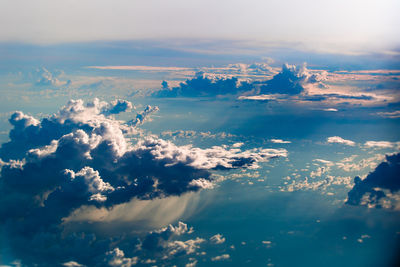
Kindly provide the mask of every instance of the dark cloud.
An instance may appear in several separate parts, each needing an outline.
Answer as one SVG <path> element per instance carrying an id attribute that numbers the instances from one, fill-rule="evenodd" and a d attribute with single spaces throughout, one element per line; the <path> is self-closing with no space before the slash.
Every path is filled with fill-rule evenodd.
<path id="1" fill-rule="evenodd" d="M 218 78 L 212 79 L 208 77 L 201 72 L 197 72 L 195 78 L 186 80 L 186 82 L 182 83 L 177 87 L 172 88 L 166 87 L 163 83 L 163 89 L 154 93 L 153 96 L 158 97 L 214 97 L 220 95 L 235 95 L 241 92 L 250 91 L 255 88 L 248 82 L 239 82 L 237 78 Z"/>
<path id="2" fill-rule="evenodd" d="M 60 264 L 83 264 L 92 266 L 94 261 L 104 262 L 105 251 L 109 251 L 110 262 L 127 262 L 133 265 L 135 260 L 114 249 L 108 250 L 111 240 L 99 239 L 93 234 L 78 231 L 68 234 L 64 232 L 64 219 L 74 211 L 85 206 L 110 209 L 120 204 L 127 203 L 133 199 L 148 200 L 180 195 L 205 188 L 212 188 L 213 183 L 211 169 L 256 168 L 258 163 L 280 156 L 286 156 L 287 152 L 283 149 L 255 149 L 243 151 L 235 147 L 213 147 L 206 150 L 190 146 L 177 146 L 170 142 L 152 136 L 144 137 L 133 143 L 125 136 L 137 133 L 135 126 L 141 124 L 153 112 L 159 108 L 148 106 L 131 121 L 126 123 L 107 115 L 117 106 L 118 111 L 126 110 L 127 102 L 119 101 L 110 104 L 96 100 L 85 105 L 82 100 L 72 100 L 57 113 L 40 121 L 21 112 L 16 112 L 9 118 L 13 128 L 10 132 L 10 141 L 2 145 L 1 150 L 2 155 L 0 185 L 0 224 L 4 227 L 9 245 L 16 256 L 29 264 L 37 263 L 42 266 Z M 152 232 L 148 238 L 143 239 L 142 248 L 159 247 L 168 251 L 168 255 L 191 254 L 204 240 L 198 239 L 165 243 L 151 240 L 158 239 L 169 240 L 170 236 L 189 231 L 185 225 L 180 224 L 176 227 L 171 226 L 159 231 Z"/>
<path id="3" fill-rule="evenodd" d="M 281 94 L 296 95 L 305 91 L 303 85 L 307 83 L 317 83 L 324 87 L 321 81 L 325 78 L 320 74 L 314 74 L 310 73 L 305 64 L 300 67 L 293 65 L 284 64 L 281 71 L 277 74 L 270 80 L 264 82 L 260 82 L 260 94 Z"/>
<path id="4" fill-rule="evenodd" d="M 400 208 L 400 153 L 392 155 L 386 155 L 386 161 L 379 164 L 373 172 L 369 173 L 367 177 L 363 180 L 359 177 L 355 177 L 354 182 L 355 184 L 351 191 L 349 191 L 346 203 L 350 205 L 364 205 L 369 207 L 384 208 L 399 210 Z"/>

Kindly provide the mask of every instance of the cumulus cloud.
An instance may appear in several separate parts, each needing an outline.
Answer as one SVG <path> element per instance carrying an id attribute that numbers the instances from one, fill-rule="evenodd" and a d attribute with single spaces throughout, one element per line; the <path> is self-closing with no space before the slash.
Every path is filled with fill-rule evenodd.
<path id="1" fill-rule="evenodd" d="M 346 203 L 350 205 L 361 205 L 371 207 L 400 210 L 400 181 L 399 177 L 400 169 L 400 153 L 396 154 L 386 156 L 386 160 L 378 165 L 373 172 L 369 173 L 364 180 L 357 176 L 354 180 L 354 186 L 348 193 L 348 198 Z"/>
<path id="2" fill-rule="evenodd" d="M 181 254 L 191 254 L 195 252 L 200 246 L 200 244 L 204 243 L 205 241 L 204 239 L 196 237 L 198 238 L 194 239 L 190 239 L 185 241 L 181 241 L 175 240 L 177 241 L 170 242 L 167 244 L 168 256 L 170 257 L 175 256 Z"/>
<path id="3" fill-rule="evenodd" d="M 85 207 L 113 209 L 116 205 L 127 203 L 134 199 L 149 200 L 181 195 L 190 192 L 213 187 L 212 170 L 224 170 L 240 168 L 257 168 L 259 163 L 277 157 L 286 157 L 287 151 L 283 149 L 271 149 L 257 148 L 244 151 L 237 147 L 218 146 L 202 149 L 191 146 L 177 146 L 171 142 L 152 136 L 140 138 L 134 144 L 128 137 L 137 132 L 136 126 L 157 108 L 147 107 L 140 116 L 139 123 L 125 122 L 117 120 L 111 115 L 124 110 L 130 106 L 127 102 L 119 101 L 109 104 L 96 99 L 86 104 L 81 100 L 72 100 L 57 113 L 51 116 L 38 120 L 21 112 L 16 112 L 9 118 L 13 128 L 10 132 L 10 141 L 1 146 L 1 154 L 4 160 L 1 161 L 0 198 L 0 223 L 5 226 L 10 244 L 16 254 L 28 262 L 52 265 L 75 261 L 86 265 L 96 259 L 96 246 L 105 253 L 104 243 L 95 241 L 97 236 L 75 233 L 64 235 L 63 228 L 68 222 L 66 218 L 75 211 Z M 142 248 L 155 247 L 167 248 L 169 255 L 192 254 L 204 240 L 199 238 L 184 241 L 176 240 L 170 244 L 170 236 L 177 236 L 193 231 L 181 222 L 176 226 L 170 226 L 151 233 L 142 243 Z M 133 257 L 124 255 L 122 250 L 113 249 L 107 254 L 110 264 L 132 266 L 136 261 Z M 90 253 L 77 253 L 78 248 L 83 250 L 89 249 Z M 117 106 L 116 110 L 111 113 L 109 108 Z M 26 245 L 32 248 L 27 252 Z M 168 243 L 156 241 L 162 239 Z"/>
<path id="4" fill-rule="evenodd" d="M 224 254 L 211 258 L 211 261 L 219 261 L 228 260 L 230 259 L 230 255 L 228 254 Z"/>
<path id="5" fill-rule="evenodd" d="M 155 252 L 159 254 L 163 262 L 179 257 L 192 254 L 196 252 L 200 248 L 202 244 L 208 242 L 203 238 L 198 237 L 191 239 L 184 238 L 181 236 L 186 236 L 193 233 L 193 228 L 187 226 L 184 222 L 179 222 L 177 226 L 170 225 L 161 229 L 149 232 L 142 240 L 137 247 L 138 252 L 142 255 L 147 255 L 148 252 Z"/>
<path id="6" fill-rule="evenodd" d="M 137 264 L 138 260 L 138 257 L 134 257 L 130 258 L 125 257 L 125 255 L 124 251 L 123 251 L 118 248 L 116 248 L 106 253 L 107 257 L 107 262 L 109 266 L 116 267 L 130 267 Z"/>
<path id="7" fill-rule="evenodd" d="M 119 113 L 128 111 L 132 109 L 133 107 L 132 103 L 126 100 L 120 99 L 116 100 L 111 101 L 110 105 L 106 111 L 107 112 L 111 114 L 117 114 Z"/>
<path id="8" fill-rule="evenodd" d="M 293 65 L 284 64 L 281 71 L 277 74 L 270 80 L 266 81 L 261 87 L 261 94 L 281 94 L 296 95 L 301 93 L 305 91 L 304 84 L 313 84 L 315 83 L 322 87 L 326 86 L 322 83 L 326 78 L 324 73 L 311 73 L 307 68 L 305 63 L 300 67 Z"/>
<path id="9" fill-rule="evenodd" d="M 280 191 L 286 191 L 290 192 L 303 190 L 307 190 L 318 191 L 316 190 L 324 191 L 333 186 L 342 186 L 351 187 L 351 177 L 344 177 L 327 175 L 324 179 L 318 180 L 314 179 L 310 179 L 307 177 L 304 178 L 304 180 L 300 180 L 288 178 L 289 181 L 292 180 L 291 183 L 287 184 L 285 187 L 281 187 Z"/>
<path id="10" fill-rule="evenodd" d="M 72 261 L 68 261 L 70 262 L 66 262 L 62 264 L 62 266 L 69 267 L 82 267 L 86 266 L 78 263 L 79 262 Z"/>
<path id="11" fill-rule="evenodd" d="M 160 135 L 164 138 L 171 138 L 175 140 L 175 139 L 180 138 L 204 138 L 217 139 L 215 138 L 223 139 L 233 137 L 235 137 L 235 135 L 229 133 L 223 132 L 211 133 L 210 131 L 204 132 L 198 132 L 191 130 L 178 130 L 174 131 L 163 131 Z"/>
<path id="12" fill-rule="evenodd" d="M 212 236 L 210 239 L 211 242 L 216 244 L 220 244 L 224 243 L 226 239 L 220 234 L 215 234 L 217 235 Z"/>
<path id="13" fill-rule="evenodd" d="M 240 82 L 236 77 L 228 78 L 210 78 L 205 75 L 204 72 L 197 72 L 195 78 L 187 79 L 186 82 L 182 83 L 177 87 L 171 88 L 166 88 L 162 90 L 155 92 L 152 96 L 161 97 L 214 97 L 220 95 L 225 95 L 227 94 L 234 95 L 240 92 L 249 91 L 253 89 L 252 84 L 245 82 Z"/>
<path id="14" fill-rule="evenodd" d="M 160 110 L 159 109 L 157 106 L 152 106 L 148 105 L 142 112 L 140 112 L 137 114 L 135 119 L 127 123 L 135 126 L 140 125 L 141 125 L 147 120 L 148 120 L 150 115 Z"/>
<path id="15" fill-rule="evenodd" d="M 328 143 L 337 143 L 346 145 L 351 146 L 355 146 L 355 142 L 353 141 L 344 139 L 338 136 L 331 136 L 333 137 L 328 137 L 327 140 Z"/>
<path id="16" fill-rule="evenodd" d="M 52 87 L 65 86 L 70 84 L 71 82 L 70 80 L 66 81 L 60 81 L 58 77 L 60 74 L 60 72 L 56 72 L 52 73 L 47 69 L 43 67 L 41 68 L 37 68 L 33 74 L 34 84 L 34 85 L 39 86 L 48 86 Z"/>

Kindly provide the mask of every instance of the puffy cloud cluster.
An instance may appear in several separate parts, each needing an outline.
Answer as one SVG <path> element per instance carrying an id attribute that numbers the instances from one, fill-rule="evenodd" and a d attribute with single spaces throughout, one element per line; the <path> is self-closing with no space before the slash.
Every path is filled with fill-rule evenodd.
<path id="1" fill-rule="evenodd" d="M 198 237 L 188 239 L 188 235 L 193 234 L 193 228 L 182 222 L 178 222 L 177 226 L 170 225 L 161 229 L 149 232 L 143 237 L 138 239 L 138 243 L 130 254 L 130 256 L 126 256 L 124 251 L 118 247 L 114 248 L 106 253 L 106 260 L 109 266 L 126 266 L 128 267 L 139 263 L 144 264 L 154 264 L 159 261 L 170 266 L 175 259 L 195 254 L 196 255 L 200 255 L 198 251 L 203 244 L 207 243 L 206 239 Z M 189 261 L 195 262 L 194 258 L 189 258 Z M 211 245 L 217 243 L 210 242 Z"/>
<path id="2" fill-rule="evenodd" d="M 221 234 L 217 234 L 213 236 L 210 239 L 211 242 L 215 244 L 221 244 L 225 242 L 226 241 L 225 236 L 224 238 Z"/>
<path id="3" fill-rule="evenodd" d="M 351 191 L 348 192 L 348 198 L 346 203 L 352 205 L 362 205 L 370 207 L 383 208 L 398 210 L 400 210 L 400 153 L 396 154 L 386 156 L 386 160 L 378 165 L 373 172 L 369 173 L 366 178 L 362 180 L 359 176 L 355 177 L 354 182 L 354 186 Z"/>
<path id="4" fill-rule="evenodd" d="M 122 112 L 126 112 L 132 109 L 133 107 L 132 103 L 126 100 L 118 99 L 119 100 L 115 100 L 111 101 L 108 111 L 111 114 L 117 114 Z"/>
<path id="5" fill-rule="evenodd" d="M 81 100 L 72 100 L 57 113 L 41 120 L 36 119 L 21 112 L 16 112 L 9 118 L 13 128 L 10 132 L 10 141 L 1 146 L 0 209 L 0 224 L 6 227 L 10 245 L 17 255 L 31 263 L 39 263 L 45 266 L 45 262 L 41 262 L 54 252 L 53 260 L 66 263 L 73 261 L 85 263 L 98 256 L 93 254 L 97 245 L 104 251 L 104 245 L 93 236 L 86 234 L 63 234 L 64 220 L 76 210 L 85 206 L 110 209 L 119 204 L 128 202 L 135 198 L 148 200 L 178 195 L 205 188 L 212 188 L 213 184 L 210 169 L 257 168 L 257 163 L 279 156 L 286 156 L 287 152 L 283 149 L 255 149 L 242 151 L 238 148 L 216 147 L 202 149 L 189 146 L 177 146 L 170 142 L 151 136 L 146 137 L 132 144 L 128 136 L 137 133 L 135 126 L 142 123 L 157 107 L 148 107 L 136 116 L 135 123 L 119 121 L 110 115 L 127 110 L 133 106 L 130 102 L 118 101 L 109 104 L 96 99 L 86 104 Z M 191 253 L 203 241 L 196 240 L 188 242 L 168 244 L 169 254 Z M 176 227 L 170 226 L 152 234 L 166 239 L 170 236 L 190 232 L 186 225 L 180 224 Z M 126 258 L 119 250 L 113 250 L 108 255 L 111 263 L 129 266 L 135 262 L 135 258 Z M 90 249 L 90 253 L 83 255 L 77 253 L 78 247 Z M 146 247 L 153 243 L 146 238 L 141 246 Z M 26 246 L 33 247 L 28 251 L 22 248 Z M 76 259 L 70 255 L 80 255 Z"/>
<path id="6" fill-rule="evenodd" d="M 48 86 L 52 87 L 65 86 L 69 85 L 71 82 L 70 80 L 66 81 L 60 81 L 58 77 L 60 73 L 61 72 L 55 72 L 53 73 L 46 69 L 47 68 L 42 67 L 35 70 L 35 72 L 31 75 L 33 75 L 34 83 L 35 86 Z"/>
<path id="7" fill-rule="evenodd" d="M 314 179 L 310 179 L 306 177 L 302 180 L 292 179 L 289 177 L 286 178 L 292 183 L 288 183 L 285 187 L 281 187 L 279 191 L 286 191 L 290 192 L 304 190 L 310 190 L 315 191 L 320 190 L 324 192 L 334 186 L 342 186 L 351 187 L 351 177 L 337 177 L 329 175 L 325 175 L 327 176 L 323 179 L 318 180 Z"/>
<path id="8" fill-rule="evenodd" d="M 141 112 L 140 112 L 137 114 L 135 119 L 130 121 L 129 124 L 136 126 L 139 125 L 143 124 L 149 117 L 149 115 L 158 111 L 160 109 L 156 106 L 153 107 L 149 105 Z"/>
<path id="9" fill-rule="evenodd" d="M 169 138 L 175 140 L 178 138 L 202 138 L 219 139 L 223 139 L 227 138 L 238 137 L 237 136 L 230 133 L 223 132 L 211 133 L 210 131 L 204 132 L 199 132 L 191 130 L 178 130 L 174 131 L 163 131 L 160 135 L 164 138 Z"/>
<path id="10" fill-rule="evenodd" d="M 217 78 L 213 79 L 208 77 L 202 72 L 198 72 L 195 77 L 191 79 L 187 79 L 186 82 L 182 83 L 177 87 L 171 88 L 166 88 L 162 90 L 155 92 L 152 96 L 161 97 L 214 97 L 220 95 L 235 95 L 241 92 L 249 91 L 253 90 L 253 86 L 249 83 L 245 82 L 240 82 L 236 77 L 228 78 Z"/>
<path id="11" fill-rule="evenodd" d="M 126 258 L 125 255 L 124 251 L 123 251 L 118 248 L 116 248 L 111 251 L 109 251 L 106 253 L 107 257 L 107 262 L 109 266 L 116 267 L 130 267 L 137 264 L 138 262 L 138 257 Z"/>
<path id="12" fill-rule="evenodd" d="M 322 83 L 326 78 L 324 73 L 311 73 L 307 68 L 305 64 L 300 67 L 293 65 L 283 64 L 281 72 L 276 75 L 270 80 L 262 83 L 261 90 L 261 94 L 283 94 L 294 95 L 302 93 L 304 90 L 304 84 L 318 84 L 321 88 L 326 86 Z"/>
<path id="13" fill-rule="evenodd" d="M 322 83 L 326 78 L 325 73 L 313 73 L 308 70 L 305 64 L 300 67 L 292 65 L 284 64 L 281 71 L 277 75 L 274 69 L 267 64 L 263 63 L 256 63 L 254 64 L 232 64 L 225 68 L 215 69 L 227 73 L 233 72 L 236 76 L 232 75 L 228 76 L 215 75 L 213 76 L 203 71 L 197 72 L 194 78 L 186 80 L 186 82 L 177 87 L 171 88 L 163 85 L 163 90 L 156 92 L 153 96 L 162 97 L 174 97 L 181 96 L 185 97 L 214 96 L 231 94 L 229 95 L 235 95 L 239 93 L 244 93 L 248 94 L 252 92 L 256 92 L 264 94 L 275 94 L 296 95 L 301 93 L 305 90 L 304 85 L 309 84 L 315 84 L 322 88 L 327 87 Z M 264 79 L 270 75 L 275 74 L 271 79 L 260 81 L 255 80 L 239 81 L 238 77 L 240 77 L 244 74 L 249 75 L 264 75 Z"/>

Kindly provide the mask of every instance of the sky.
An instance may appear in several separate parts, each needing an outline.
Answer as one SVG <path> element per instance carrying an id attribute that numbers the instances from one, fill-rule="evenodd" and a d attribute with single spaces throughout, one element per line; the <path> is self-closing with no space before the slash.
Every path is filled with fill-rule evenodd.
<path id="1" fill-rule="evenodd" d="M 0 0 L 0 267 L 58 266 L 62 267 L 205 266 L 329 266 L 398 266 L 400 238 L 400 66 L 398 1 L 293 1 L 238 1 L 180 0 L 117 1 L 42 1 Z"/>
<path id="2" fill-rule="evenodd" d="M 0 4 L 0 22 L 2 26 L 0 30 L 0 41 L 45 44 L 114 40 L 160 39 L 243 40 L 259 45 L 296 44 L 312 50 L 329 52 L 340 49 L 355 52 L 397 51 L 400 41 L 397 32 L 400 25 L 400 20 L 397 14 L 400 4 L 394 0 L 375 1 L 371 0 L 336 1 L 296 0 L 273 1 L 252 0 L 248 1 L 236 0 L 223 0 L 219 1 L 199 0 L 188 1 L 170 0 L 129 1 L 125 0 L 109 1 L 104 0 L 64 1 L 41 0 L 37 1 L 17 1 L 3 0 Z"/>

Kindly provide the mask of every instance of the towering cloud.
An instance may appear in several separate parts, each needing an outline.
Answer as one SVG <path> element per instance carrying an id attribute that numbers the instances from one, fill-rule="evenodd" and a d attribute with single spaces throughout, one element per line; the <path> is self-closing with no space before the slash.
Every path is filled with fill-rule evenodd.
<path id="1" fill-rule="evenodd" d="M 304 89 L 303 85 L 309 83 L 317 83 L 322 86 L 324 85 L 320 82 L 324 80 L 324 76 L 320 74 L 314 74 L 310 73 L 305 64 L 300 67 L 293 65 L 283 64 L 281 72 L 276 75 L 270 80 L 262 83 L 261 90 L 261 94 L 286 94 L 293 95 L 303 93 Z"/>

